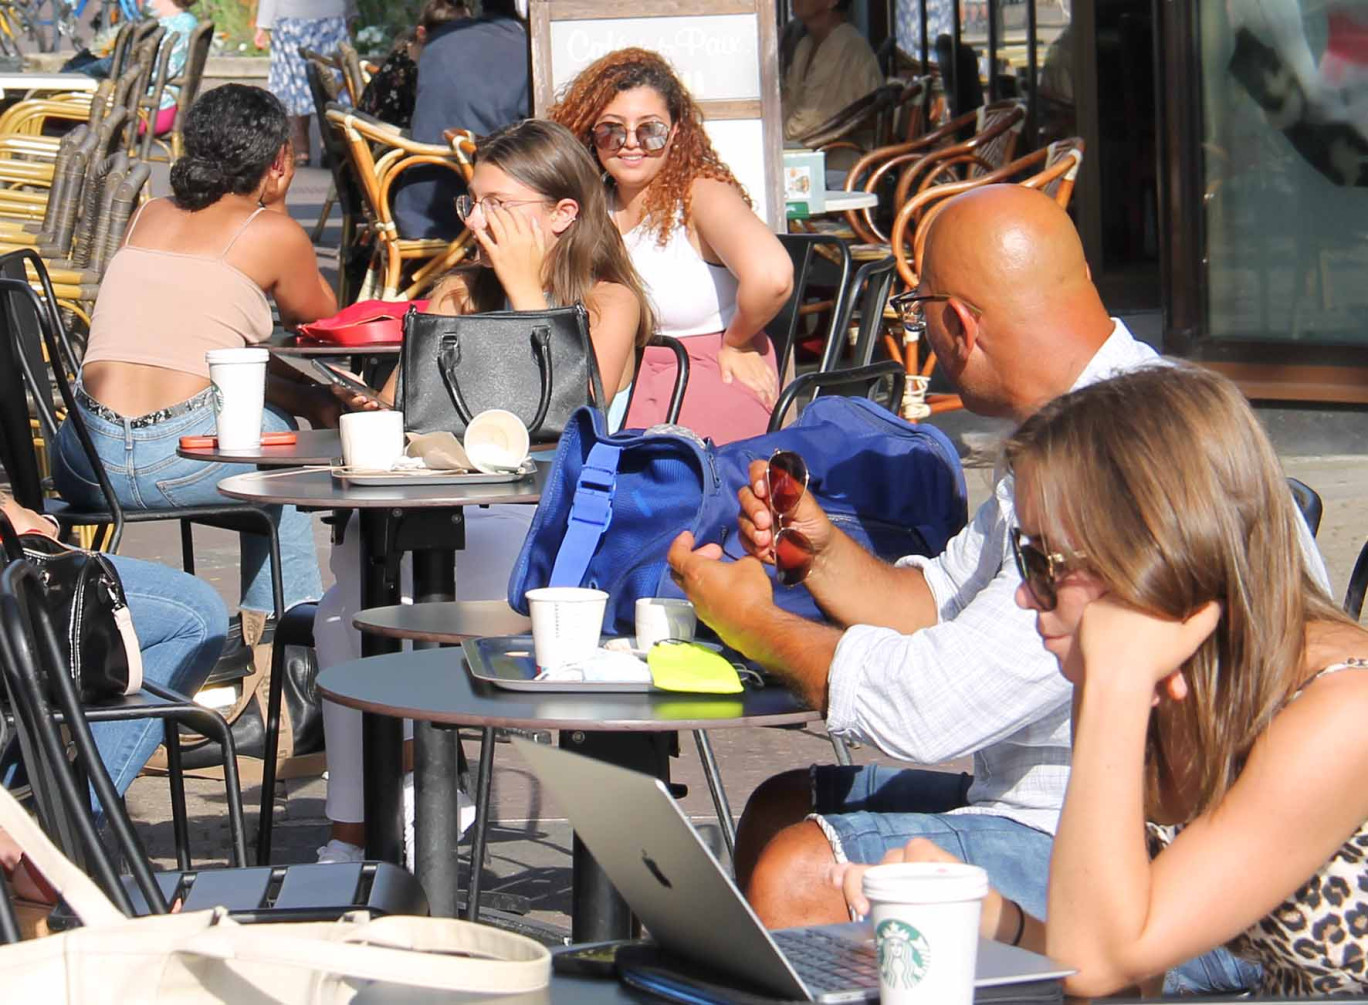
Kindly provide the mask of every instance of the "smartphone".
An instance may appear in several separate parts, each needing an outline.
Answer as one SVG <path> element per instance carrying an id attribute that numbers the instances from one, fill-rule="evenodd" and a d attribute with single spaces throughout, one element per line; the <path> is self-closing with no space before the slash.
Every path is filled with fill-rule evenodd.
<path id="1" fill-rule="evenodd" d="M 342 387 L 359 396 L 378 405 L 383 409 L 391 409 L 390 405 L 382 399 L 376 391 L 368 386 L 357 377 L 349 372 L 319 359 L 313 359 L 311 363 L 316 372 L 329 383 Z"/>
<path id="2" fill-rule="evenodd" d="M 290 430 L 263 432 L 261 436 L 261 446 L 285 446 L 297 444 L 296 431 Z M 179 444 L 182 449 L 215 449 L 218 444 L 217 436 L 204 435 L 200 436 L 184 436 L 180 438 Z"/>

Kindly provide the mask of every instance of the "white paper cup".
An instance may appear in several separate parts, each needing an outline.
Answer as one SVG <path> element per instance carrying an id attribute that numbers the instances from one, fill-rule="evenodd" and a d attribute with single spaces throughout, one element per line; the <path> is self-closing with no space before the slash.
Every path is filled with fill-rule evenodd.
<path id="1" fill-rule="evenodd" d="M 498 473 L 518 468 L 528 456 L 530 440 L 526 426 L 516 414 L 502 409 L 490 409 L 475 415 L 467 426 L 463 439 L 463 445 L 472 464 L 479 470 L 486 473 Z"/>
<path id="2" fill-rule="evenodd" d="M 529 590 L 526 594 L 529 604 L 536 662 L 540 668 L 553 667 L 585 659 L 598 647 L 608 594 L 599 590 L 575 587 L 555 587 Z"/>
<path id="3" fill-rule="evenodd" d="M 389 471 L 405 453 L 404 417 L 402 412 L 390 410 L 344 413 L 340 419 L 340 431 L 343 459 L 348 468 L 364 471 Z"/>
<path id="4" fill-rule="evenodd" d="M 659 642 L 670 640 L 693 641 L 697 620 L 693 605 L 688 600 L 669 598 L 639 598 L 635 604 L 636 649 L 649 650 Z"/>
<path id="5" fill-rule="evenodd" d="M 259 447 L 261 441 L 266 371 L 269 352 L 261 348 L 235 348 L 206 351 L 216 417 L 216 433 L 220 450 L 238 450 Z"/>
<path id="6" fill-rule="evenodd" d="M 960 863 L 906 863 L 876 866 L 863 875 L 862 890 L 869 903 L 879 962 L 881 1001 L 887 1005 L 972 1005 L 982 901 L 988 890 L 987 874 L 982 868 Z"/>

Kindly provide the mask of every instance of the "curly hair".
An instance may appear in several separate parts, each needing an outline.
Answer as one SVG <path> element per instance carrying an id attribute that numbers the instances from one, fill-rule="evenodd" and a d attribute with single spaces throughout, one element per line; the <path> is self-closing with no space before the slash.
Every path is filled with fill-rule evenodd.
<path id="1" fill-rule="evenodd" d="M 184 153 L 171 168 L 170 179 L 174 202 L 179 208 L 191 211 L 203 209 L 229 194 L 246 195 L 254 192 L 291 137 L 284 107 L 276 97 L 262 88 L 234 83 L 209 90 L 196 100 L 186 117 L 183 129 Z"/>
<path id="2" fill-rule="evenodd" d="M 664 98 L 672 124 L 678 128 L 665 165 L 650 186 L 646 197 L 642 225 L 664 245 L 678 220 L 687 226 L 691 219 L 691 186 L 696 179 L 705 178 L 729 184 L 750 204 L 750 200 L 729 168 L 722 162 L 704 130 L 699 107 L 666 60 L 656 52 L 640 48 L 625 48 L 607 54 L 585 68 L 566 88 L 548 116 L 566 127 L 596 156 L 591 131 L 605 108 L 618 93 L 647 86 Z"/>

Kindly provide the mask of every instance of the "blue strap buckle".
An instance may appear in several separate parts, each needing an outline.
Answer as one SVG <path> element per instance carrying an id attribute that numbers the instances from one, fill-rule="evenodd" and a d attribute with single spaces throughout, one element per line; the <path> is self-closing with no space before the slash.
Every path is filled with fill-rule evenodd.
<path id="1" fill-rule="evenodd" d="M 602 531 L 606 529 L 611 521 L 612 507 L 616 489 L 616 470 L 608 468 L 586 465 L 582 470 L 578 480 L 570 515 L 570 522 L 588 524 Z"/>

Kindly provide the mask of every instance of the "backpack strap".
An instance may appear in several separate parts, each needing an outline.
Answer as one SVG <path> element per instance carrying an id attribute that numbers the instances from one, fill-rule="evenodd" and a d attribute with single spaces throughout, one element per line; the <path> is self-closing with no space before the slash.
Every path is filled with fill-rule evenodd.
<path id="1" fill-rule="evenodd" d="M 555 560 L 549 586 L 580 586 L 601 539 L 612 521 L 612 509 L 622 448 L 600 441 L 592 447 L 577 480 L 568 526 Z"/>

